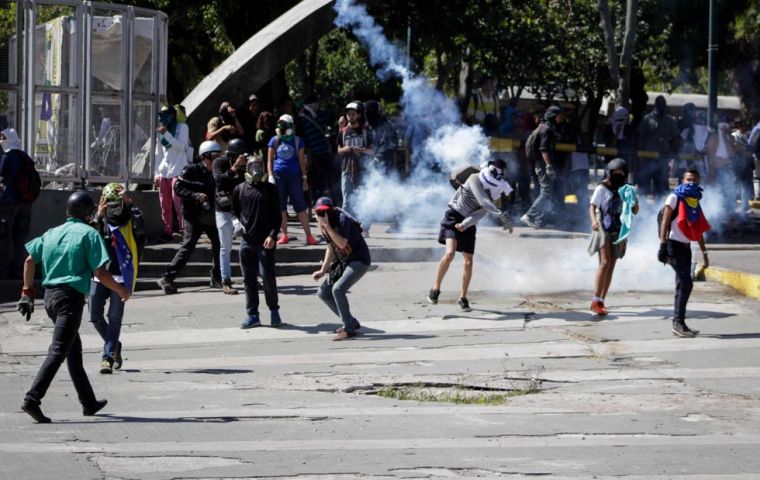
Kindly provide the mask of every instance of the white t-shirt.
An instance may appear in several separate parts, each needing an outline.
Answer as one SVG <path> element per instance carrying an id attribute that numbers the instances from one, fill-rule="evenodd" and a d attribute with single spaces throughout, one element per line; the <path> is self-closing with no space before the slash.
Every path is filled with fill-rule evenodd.
<path id="1" fill-rule="evenodd" d="M 688 244 L 691 242 L 683 233 L 680 229 L 677 224 L 677 220 L 678 212 L 676 209 L 676 207 L 678 200 L 677 196 L 672 193 L 666 198 L 665 205 L 669 206 L 673 209 L 671 225 L 669 239 L 677 241 Z"/>

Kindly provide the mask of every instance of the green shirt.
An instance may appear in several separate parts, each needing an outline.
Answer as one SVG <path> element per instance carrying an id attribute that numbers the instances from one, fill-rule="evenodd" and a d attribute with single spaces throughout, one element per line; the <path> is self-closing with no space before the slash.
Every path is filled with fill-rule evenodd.
<path id="1" fill-rule="evenodd" d="M 79 219 L 71 217 L 64 224 L 49 230 L 42 235 L 26 243 L 25 247 L 34 261 L 42 266 L 43 286 L 47 287 L 68 285 L 85 295 L 89 295 L 91 279 L 95 270 L 102 266 L 109 260 L 109 256 L 104 241 L 94 228 L 89 226 Z"/>

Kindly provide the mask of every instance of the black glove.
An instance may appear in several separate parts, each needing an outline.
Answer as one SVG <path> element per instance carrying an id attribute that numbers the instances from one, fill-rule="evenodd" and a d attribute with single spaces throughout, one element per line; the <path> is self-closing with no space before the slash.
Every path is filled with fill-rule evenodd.
<path id="1" fill-rule="evenodd" d="M 17 304 L 17 311 L 26 316 L 26 321 L 29 321 L 34 310 L 34 298 L 31 296 L 22 294 Z"/>
<path id="2" fill-rule="evenodd" d="M 668 246 L 667 243 L 661 243 L 659 249 L 657 256 L 658 261 L 664 264 L 667 264 L 669 260 Z"/>

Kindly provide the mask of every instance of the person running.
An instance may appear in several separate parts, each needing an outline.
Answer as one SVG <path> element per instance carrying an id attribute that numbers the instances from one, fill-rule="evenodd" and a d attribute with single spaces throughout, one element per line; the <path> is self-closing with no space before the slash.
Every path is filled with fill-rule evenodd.
<path id="1" fill-rule="evenodd" d="M 341 319 L 343 326 L 335 330 L 336 335 L 332 340 L 341 341 L 355 337 L 361 327 L 358 321 L 351 313 L 347 296 L 348 290 L 364 276 L 371 266 L 371 258 L 369 249 L 363 236 L 361 224 L 343 209 L 335 207 L 331 198 L 322 196 L 316 203 L 314 210 L 321 230 L 328 243 L 320 270 L 313 273 L 313 279 L 318 280 L 327 274 L 328 278 L 321 285 L 318 291 L 319 298 Z"/>
<path id="2" fill-rule="evenodd" d="M 457 251 L 464 255 L 464 270 L 462 280 L 462 286 L 458 303 L 462 311 L 471 311 L 467 295 L 472 273 L 476 234 L 476 225 L 488 212 L 499 217 L 505 229 L 512 231 L 511 219 L 508 213 L 502 211 L 494 202 L 511 193 L 512 189 L 508 182 L 504 179 L 507 165 L 501 158 L 491 161 L 477 173 L 473 173 L 457 190 L 449 204 L 441 223 L 438 242 L 445 245 L 445 252 L 439 263 L 435 282 L 427 298 L 429 303 L 437 305 L 442 282 Z"/>
<path id="3" fill-rule="evenodd" d="M 261 275 L 266 303 L 270 311 L 271 327 L 279 327 L 282 322 L 280 317 L 275 269 L 276 242 L 280 225 L 280 207 L 278 193 L 276 187 L 267 181 L 263 161 L 258 156 L 252 156 L 246 164 L 245 182 L 236 186 L 232 193 L 232 212 L 244 228 L 240 246 L 240 262 L 245 285 L 247 317 L 240 326 L 244 329 L 260 326 L 258 284 L 257 277 Z"/>
<path id="4" fill-rule="evenodd" d="M 626 251 L 627 237 L 630 230 L 631 216 L 637 214 L 639 207 L 634 188 L 626 183 L 628 176 L 628 170 L 627 163 L 622 158 L 617 158 L 610 161 L 607 166 L 607 174 L 604 180 L 597 186 L 592 195 L 589 207 L 589 212 L 593 232 L 589 248 L 589 254 L 598 253 L 599 263 L 595 278 L 595 291 L 590 308 L 593 313 L 603 316 L 609 314 L 604 302 L 611 283 L 616 261 L 624 256 Z"/>
<path id="5" fill-rule="evenodd" d="M 92 197 L 86 191 L 77 191 L 69 196 L 67 203 L 67 221 L 25 244 L 28 254 L 24 263 L 23 286 L 17 309 L 28 321 L 34 311 L 35 291 L 33 287 L 36 264 L 42 264 L 42 284 L 45 288 L 44 305 L 47 314 L 54 324 L 53 337 L 45 359 L 22 403 L 21 409 L 39 423 L 50 423 L 51 419 L 43 414 L 40 405 L 62 363 L 66 360 L 69 372 L 85 416 L 93 416 L 107 404 L 107 400 L 97 400 L 83 366 L 82 345 L 78 331 L 80 326 L 86 296 L 89 292 L 91 279 L 93 275 L 106 287 L 116 292 L 122 301 L 126 302 L 130 297 L 130 291 L 116 281 L 106 268 L 109 256 L 103 240 L 94 228 L 89 226 L 95 207 Z"/>
<path id="6" fill-rule="evenodd" d="M 279 196 L 280 202 L 282 236 L 277 240 L 278 244 L 287 244 L 290 240 L 287 233 L 287 205 L 290 200 L 306 235 L 306 244 L 311 245 L 316 245 L 320 242 L 311 234 L 304 191 L 308 191 L 308 184 L 307 167 L 303 140 L 295 134 L 293 117 L 287 113 L 279 118 L 276 129 L 277 135 L 273 136 L 268 145 L 268 171 L 273 173 Z"/>
<path id="7" fill-rule="evenodd" d="M 118 283 L 125 286 L 132 293 L 137 281 L 139 261 L 146 241 L 144 219 L 142 213 L 132 202 L 124 187 L 118 183 L 109 183 L 103 190 L 97 211 L 97 229 L 104 241 L 108 251 L 109 259 L 106 268 Z M 91 285 L 89 303 L 90 322 L 104 341 L 104 346 L 100 370 L 100 374 L 109 374 L 121 368 L 123 362 L 122 353 L 122 344 L 119 340 L 124 310 L 124 304 L 116 293 L 104 285 L 95 277 Z M 109 301 L 107 322 L 104 314 L 106 301 Z"/>
<path id="8" fill-rule="evenodd" d="M 699 204 L 702 197 L 702 190 L 700 186 L 700 173 L 695 169 L 690 169 L 684 173 L 681 184 L 666 199 L 662 212 L 662 220 L 660 226 L 660 246 L 657 259 L 664 264 L 670 264 L 676 275 L 676 285 L 672 331 L 674 335 L 688 338 L 696 336 L 700 331 L 691 329 L 685 324 L 686 306 L 693 288 L 693 282 L 691 274 L 691 242 L 696 240 L 702 253 L 704 268 L 710 267 L 703 234 L 711 228 Z"/>

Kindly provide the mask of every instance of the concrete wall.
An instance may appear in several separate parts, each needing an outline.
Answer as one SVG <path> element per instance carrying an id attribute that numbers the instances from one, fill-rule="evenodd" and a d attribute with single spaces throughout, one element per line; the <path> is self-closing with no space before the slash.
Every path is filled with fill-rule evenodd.
<path id="1" fill-rule="evenodd" d="M 50 228 L 57 226 L 64 222 L 66 218 L 66 202 L 72 191 L 58 190 L 42 190 L 40 196 L 33 205 L 30 238 L 33 238 L 40 235 Z M 138 192 L 130 192 L 131 197 L 144 214 L 148 236 L 154 238 L 160 236 L 162 231 L 161 213 L 157 191 L 142 191 Z M 100 196 L 100 192 L 94 190 L 90 192 L 96 202 Z"/>
<path id="2" fill-rule="evenodd" d="M 335 16 L 333 8 L 333 0 L 303 0 L 257 33 L 239 48 L 209 75 L 183 100 L 182 104 L 186 107 L 191 140 L 196 147 L 203 141 L 208 120 L 217 114 L 219 106 L 223 101 L 228 100 L 235 104 L 251 93 L 255 92 L 271 79 L 291 61 L 332 29 Z"/>

